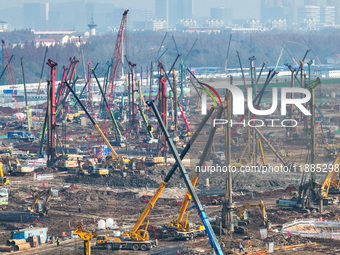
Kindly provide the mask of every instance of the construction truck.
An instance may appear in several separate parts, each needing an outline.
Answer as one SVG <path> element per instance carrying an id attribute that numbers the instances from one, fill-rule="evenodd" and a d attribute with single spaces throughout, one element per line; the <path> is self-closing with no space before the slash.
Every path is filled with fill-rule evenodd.
<path id="1" fill-rule="evenodd" d="M 166 238 L 170 237 L 174 238 L 178 240 L 193 240 L 195 237 L 206 236 L 206 233 L 205 228 L 202 223 L 193 223 L 188 220 L 188 214 L 189 216 L 188 212 L 186 218 L 184 221 L 179 222 L 175 220 L 167 224 L 162 226 L 163 237 Z"/>
<path id="2" fill-rule="evenodd" d="M 0 161 L 0 186 L 6 186 L 9 182 L 9 181 L 4 175 L 2 167 L 2 163 Z"/>

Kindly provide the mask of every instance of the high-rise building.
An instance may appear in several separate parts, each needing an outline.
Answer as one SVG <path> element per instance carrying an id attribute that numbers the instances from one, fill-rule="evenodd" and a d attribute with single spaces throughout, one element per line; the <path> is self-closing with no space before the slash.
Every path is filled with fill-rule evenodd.
<path id="1" fill-rule="evenodd" d="M 232 24 L 232 19 L 233 19 L 232 15 L 233 13 L 232 9 L 223 7 L 218 7 L 216 8 L 210 8 L 210 19 L 217 20 L 222 20 L 224 24 L 224 25 L 228 25 Z"/>
<path id="2" fill-rule="evenodd" d="M 174 27 L 180 20 L 187 19 L 192 19 L 193 0 L 155 0 L 155 16 L 154 14 L 155 19 L 162 20 L 166 20 L 168 25 L 172 27 Z"/>
<path id="3" fill-rule="evenodd" d="M 305 0 L 304 3 L 305 1 L 304 5 L 309 5 L 320 6 L 327 5 L 327 1 L 329 0 Z"/>
<path id="4" fill-rule="evenodd" d="M 340 1 L 335 1 L 335 23 L 336 25 L 340 25 Z"/>
<path id="5" fill-rule="evenodd" d="M 154 15 L 156 19 L 161 20 L 167 20 L 168 18 L 168 13 L 169 5 L 168 7 L 169 1 L 167 0 L 155 0 L 155 15 Z"/>
<path id="6" fill-rule="evenodd" d="M 25 26 L 26 28 L 37 29 L 46 29 L 48 24 L 49 18 L 49 3 L 25 3 L 24 6 L 24 18 Z"/>
<path id="7" fill-rule="evenodd" d="M 304 6 L 298 7 L 297 20 L 298 24 L 300 25 L 309 23 L 309 24 L 313 23 L 313 27 L 314 26 L 319 23 L 320 23 L 320 19 L 321 9 L 319 6 L 314 6 L 310 5 L 308 6 Z M 310 24 L 309 27 L 311 26 Z"/>
<path id="8" fill-rule="evenodd" d="M 261 11 L 260 9 L 261 21 L 263 23 L 265 23 L 269 21 L 281 19 L 287 19 L 287 15 L 286 8 L 285 9 L 282 3 L 282 0 L 273 0 L 275 1 L 267 0 L 261 0 Z"/>
<path id="9" fill-rule="evenodd" d="M 175 0 L 177 7 L 176 5 L 176 9 L 178 13 L 177 18 L 178 20 L 185 19 L 191 19 L 192 17 L 193 4 L 193 0 L 177 0 L 176 2 Z"/>
<path id="10" fill-rule="evenodd" d="M 112 11 L 112 15 L 111 26 L 115 28 L 119 28 L 120 26 L 124 11 L 126 10 L 122 8 L 114 8 Z"/>
<path id="11" fill-rule="evenodd" d="M 320 13 L 320 23 L 322 23 L 324 25 L 334 25 L 335 23 L 335 7 L 333 6 L 321 6 Z"/>

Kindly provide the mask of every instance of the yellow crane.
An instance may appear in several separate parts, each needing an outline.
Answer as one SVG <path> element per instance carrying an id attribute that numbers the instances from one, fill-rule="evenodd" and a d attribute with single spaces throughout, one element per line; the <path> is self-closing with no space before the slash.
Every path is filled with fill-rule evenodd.
<path id="1" fill-rule="evenodd" d="M 145 251 L 157 246 L 158 243 L 157 240 L 149 240 L 149 234 L 147 230 L 149 225 L 149 221 L 148 220 L 145 229 L 140 229 L 144 221 L 154 207 L 158 199 L 176 170 L 180 165 L 176 162 L 171 169 L 167 175 L 161 183 L 148 203 L 146 207 L 138 219 L 131 231 L 125 231 L 120 235 L 122 236 L 112 237 L 105 235 L 98 236 L 96 244 L 98 246 L 104 247 L 108 249 L 115 249 L 140 250 Z M 196 139 L 200 131 L 201 131 L 213 112 L 215 108 L 211 108 L 207 115 L 206 115 L 194 134 L 186 146 L 183 150 L 179 159 L 183 159 L 186 154 Z"/>
<path id="2" fill-rule="evenodd" d="M 339 187 L 339 179 L 337 179 L 337 177 L 339 174 L 340 156 L 340 152 L 339 152 L 332 165 L 332 169 L 330 170 L 321 187 L 321 197 L 325 199 L 329 198 L 328 197 L 328 194 L 330 187 L 335 186 L 335 187 Z"/>
<path id="3" fill-rule="evenodd" d="M 179 214 L 176 220 L 173 220 L 169 223 L 163 226 L 163 232 L 173 237 L 180 239 L 192 239 L 197 236 L 202 236 L 206 234 L 204 226 L 201 224 L 195 225 L 188 221 L 189 213 L 188 209 L 189 201 L 192 199 L 189 190 L 187 190 L 186 194 L 183 200 L 182 199 L 182 204 L 179 210 Z M 206 145 L 200 159 L 198 166 L 203 166 L 206 158 L 209 153 L 217 127 L 217 125 L 211 129 Z M 194 188 L 197 183 L 199 176 L 199 171 L 194 171 L 191 176 L 190 180 Z M 220 108 L 216 116 L 218 120 L 221 116 L 224 108 Z M 184 220 L 185 213 L 186 216 Z"/>
<path id="4" fill-rule="evenodd" d="M 9 179 L 8 181 L 7 179 L 4 175 L 2 167 L 2 163 L 0 161 L 0 186 L 5 186 L 9 183 Z"/>
<path id="5" fill-rule="evenodd" d="M 90 255 L 91 253 L 91 239 L 95 237 L 97 237 L 97 235 L 95 231 L 90 231 L 83 229 L 79 224 L 73 232 L 74 235 L 77 235 L 84 240 L 84 255 Z"/>

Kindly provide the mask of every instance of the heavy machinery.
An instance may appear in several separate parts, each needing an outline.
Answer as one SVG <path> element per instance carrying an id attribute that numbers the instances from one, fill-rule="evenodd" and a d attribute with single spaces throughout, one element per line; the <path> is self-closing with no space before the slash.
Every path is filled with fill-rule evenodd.
<path id="1" fill-rule="evenodd" d="M 5 158 L 3 162 L 7 162 L 8 166 L 8 173 L 11 175 L 20 175 L 29 174 L 33 172 L 35 168 L 27 166 L 25 167 L 22 166 L 18 158 L 14 157 L 7 157 L 9 158 Z"/>
<path id="2" fill-rule="evenodd" d="M 33 200 L 31 204 L 32 205 L 27 206 L 27 208 L 23 210 L 27 210 L 33 213 L 37 213 L 42 216 L 48 211 L 49 207 L 49 201 L 52 195 L 52 188 L 48 188 L 40 192 L 35 193 L 33 196 Z M 39 199 L 44 196 L 45 196 L 45 201 L 44 199 L 43 203 L 39 202 Z"/>
<path id="3" fill-rule="evenodd" d="M 90 255 L 91 253 L 91 239 L 95 237 L 97 237 L 97 235 L 95 231 L 90 231 L 83 229 L 79 224 L 73 232 L 74 235 L 78 235 L 80 238 L 84 240 L 84 255 Z"/>
<path id="4" fill-rule="evenodd" d="M 315 189 L 314 201 L 317 202 L 322 200 L 323 205 L 330 205 L 338 203 L 338 198 L 328 197 L 328 195 L 332 190 L 339 191 L 335 193 L 340 193 L 340 188 L 339 190 L 340 184 L 339 179 L 336 178 L 339 174 L 340 152 L 339 152 L 336 158 L 333 163 L 327 166 L 331 168 L 322 185 L 319 185 L 320 189 L 319 190 Z M 300 184 L 299 190 L 297 195 L 292 197 L 291 199 L 287 199 L 281 198 L 276 201 L 277 206 L 285 207 L 302 208 L 310 206 L 310 201 L 304 201 L 308 189 L 310 184 L 304 181 L 306 178 L 307 172 L 303 172 L 302 180 Z"/>
<path id="5" fill-rule="evenodd" d="M 180 169 L 186 185 L 198 212 L 198 214 L 207 233 L 209 238 L 210 243 L 214 251 L 218 255 L 222 255 L 223 252 L 219 244 L 215 234 L 208 219 L 207 215 L 204 210 L 202 204 L 201 204 L 192 184 L 187 172 L 184 166 L 173 142 L 167 130 L 160 114 L 157 108 L 152 101 L 147 104 L 151 106 L 160 125 L 161 129 L 165 136 L 166 140 L 175 159 L 177 164 Z"/>
<path id="6" fill-rule="evenodd" d="M 112 158 L 115 159 L 119 160 L 121 157 L 119 157 L 110 143 L 98 125 L 82 103 L 79 98 L 74 91 L 70 85 L 66 82 L 65 83 L 76 100 L 90 120 L 93 125 L 94 126 L 108 148 L 112 154 Z"/>
<path id="7" fill-rule="evenodd" d="M 0 186 L 5 186 L 9 183 L 9 179 L 8 181 L 7 179 L 4 175 L 2 168 L 2 164 L 0 161 Z"/>
<path id="8" fill-rule="evenodd" d="M 338 201 L 338 199 L 330 198 L 328 196 L 329 192 L 332 191 L 335 193 L 340 193 L 340 188 L 339 190 L 340 184 L 340 180 L 336 177 L 339 177 L 340 154 L 340 153 L 340 151 L 332 165 L 332 169 L 330 170 L 321 187 L 321 193 L 320 195 L 323 200 L 323 204 L 333 204 Z M 336 191 L 338 191 L 338 192 L 334 192 Z"/>
<path id="9" fill-rule="evenodd" d="M 124 249 L 141 250 L 150 249 L 157 245 L 157 240 L 151 241 L 149 239 L 149 235 L 147 231 L 148 222 L 145 229 L 140 229 L 141 226 L 146 218 L 154 207 L 159 197 L 179 165 L 182 171 L 184 169 L 183 173 L 187 174 L 179 158 L 177 153 L 176 155 L 177 162 L 173 166 L 152 197 L 131 231 L 124 231 L 120 237 L 98 236 L 97 239 L 97 245 L 107 248 L 118 249 Z M 196 139 L 199 133 L 203 128 L 205 124 L 208 120 L 214 109 L 212 108 L 197 129 L 190 141 L 184 149 L 181 154 L 180 159 L 183 159 L 186 154 Z M 158 110 L 153 107 L 159 122 L 162 123 L 160 117 Z M 162 130 L 166 132 L 166 137 L 168 137 L 168 142 L 171 141 L 170 137 L 165 128 L 163 123 Z M 216 250 L 218 255 L 223 254 L 218 245 Z M 207 216 L 203 212 L 199 215 L 205 220 Z M 173 144 L 171 147 L 173 152 L 175 151 L 177 152 Z M 195 196 L 194 201 L 198 201 L 196 200 L 196 193 Z M 215 246 L 216 241 L 212 242 Z M 187 179 L 187 183 L 189 182 Z"/>
<path id="10" fill-rule="evenodd" d="M 116 141 L 115 145 L 118 146 L 125 147 L 126 145 L 126 137 L 121 134 L 120 128 L 116 119 L 113 113 L 113 111 L 111 111 L 109 104 L 106 98 L 105 94 L 93 69 L 92 68 L 92 73 L 94 76 L 96 80 L 98 86 L 102 95 L 103 101 L 109 114 L 111 120 L 116 132 Z"/>
<path id="11" fill-rule="evenodd" d="M 263 224 L 264 226 L 268 226 L 268 220 L 265 208 L 264 202 L 262 200 L 257 204 L 246 204 L 240 207 L 237 212 L 237 216 L 238 224 L 239 226 L 243 225 L 247 225 L 249 223 L 247 209 L 250 208 L 259 207 L 263 220 Z"/>
<path id="12" fill-rule="evenodd" d="M 188 190 L 185 196 L 182 201 L 182 204 L 179 210 L 179 214 L 176 220 L 174 220 L 167 224 L 162 227 L 163 232 L 164 236 L 170 236 L 179 239 L 192 240 L 194 237 L 206 235 L 205 229 L 202 224 L 194 224 L 188 221 L 189 211 L 187 210 L 191 196 Z M 202 167 L 210 150 L 213 140 L 216 131 L 218 126 L 214 126 L 211 130 L 206 144 L 203 152 L 200 158 L 200 160 L 197 166 Z M 191 182 L 193 187 L 195 187 L 199 176 L 199 172 L 195 171 L 191 177 Z M 217 120 L 221 117 L 223 109 L 221 107 L 216 116 Z M 184 217 L 185 213 L 186 215 L 185 220 Z"/>
<path id="13" fill-rule="evenodd" d="M 108 176 L 109 174 L 109 169 L 106 168 L 98 165 L 96 158 L 95 160 L 91 159 L 87 159 L 85 162 L 81 162 L 78 158 L 78 163 L 80 171 L 79 173 L 82 174 L 86 174 L 86 170 L 88 174 L 94 176 Z"/>
<path id="14" fill-rule="evenodd" d="M 150 166 L 158 165 L 161 164 L 165 164 L 165 158 L 163 157 L 146 157 L 144 161 L 145 165 Z"/>
<path id="15" fill-rule="evenodd" d="M 75 169 L 78 168 L 78 162 L 75 160 L 69 160 L 65 157 L 60 156 L 56 164 L 58 170 L 63 171 L 67 171 L 71 169 Z"/>

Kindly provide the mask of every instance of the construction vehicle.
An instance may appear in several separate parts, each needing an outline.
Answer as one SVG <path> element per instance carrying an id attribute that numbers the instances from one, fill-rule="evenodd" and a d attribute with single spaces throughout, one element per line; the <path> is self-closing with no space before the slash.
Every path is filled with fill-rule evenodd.
<path id="1" fill-rule="evenodd" d="M 44 212 L 45 214 L 49 208 L 49 201 L 52 195 L 52 188 L 48 188 L 40 192 L 35 193 L 33 196 L 33 200 L 31 204 L 29 206 L 25 207 L 24 206 L 24 210 L 27 210 L 33 213 L 37 213 L 41 216 L 44 216 Z M 44 199 L 43 203 L 39 202 L 39 199 L 44 196 L 45 196 L 45 201 Z"/>
<path id="2" fill-rule="evenodd" d="M 145 165 L 150 166 L 152 166 L 160 164 L 164 164 L 165 162 L 165 158 L 163 157 L 146 157 L 144 161 Z"/>
<path id="3" fill-rule="evenodd" d="M 195 237 L 202 236 L 206 236 L 205 227 L 201 224 L 194 224 L 188 221 L 189 213 L 187 209 L 191 198 L 189 191 L 187 191 L 185 196 L 182 201 L 182 204 L 179 210 L 179 214 L 176 220 L 174 220 L 167 224 L 162 226 L 163 235 L 166 237 L 168 236 L 173 237 L 177 239 L 191 240 Z M 200 158 L 200 160 L 197 166 L 199 167 L 203 166 L 211 147 L 215 133 L 217 129 L 217 125 L 211 129 L 206 145 L 203 152 Z M 195 187 L 199 176 L 199 172 L 195 171 L 191 177 L 191 182 L 193 187 Z M 221 117 L 223 108 L 220 108 L 216 116 L 217 120 Z M 185 221 L 184 218 L 185 213 L 186 214 Z"/>
<path id="4" fill-rule="evenodd" d="M 250 224 L 249 223 L 247 209 L 250 208 L 259 207 L 263 220 L 263 224 L 264 226 L 268 226 L 268 221 L 264 203 L 262 200 L 257 204 L 246 204 L 242 206 L 238 209 L 237 214 L 238 226 Z"/>
<path id="5" fill-rule="evenodd" d="M 85 169 L 87 169 L 87 173 L 93 176 L 108 176 L 109 174 L 109 169 L 106 168 L 102 166 L 101 167 L 93 160 L 88 159 L 83 163 L 79 161 L 78 162 L 80 163 L 78 163 L 80 170 L 82 174 L 85 174 Z"/>
<path id="6" fill-rule="evenodd" d="M 63 171 L 67 171 L 71 169 L 74 169 L 78 168 L 78 162 L 75 160 L 69 160 L 66 158 L 62 156 L 60 156 L 60 158 L 57 162 L 56 167 L 57 165 L 58 170 Z"/>
<path id="7" fill-rule="evenodd" d="M 76 100 L 90 120 L 93 125 L 94 126 L 101 137 L 106 145 L 108 146 L 108 148 L 112 154 L 112 158 L 115 159 L 119 160 L 121 157 L 120 158 L 106 137 L 103 132 L 93 118 L 89 113 L 76 94 L 71 86 L 66 82 L 65 83 Z"/>
<path id="8" fill-rule="evenodd" d="M 90 255 L 91 253 L 91 239 L 95 237 L 97 237 L 97 235 L 95 231 L 90 231 L 83 229 L 79 224 L 73 232 L 74 235 L 78 235 L 80 238 L 84 240 L 84 254 L 86 255 Z"/>
<path id="9" fill-rule="evenodd" d="M 339 179 L 336 178 L 340 171 L 333 171 L 335 167 L 339 166 L 340 160 L 340 151 L 332 165 L 332 169 L 329 172 L 324 181 L 322 185 L 319 185 L 320 189 L 315 191 L 316 195 L 314 198 L 315 201 L 322 201 L 323 205 L 328 205 L 337 204 L 339 201 L 337 197 L 333 198 L 334 197 L 328 197 L 328 195 L 332 189 L 336 189 L 339 188 Z M 306 172 L 303 172 L 302 181 L 301 181 L 298 194 L 289 199 L 280 198 L 276 201 L 276 205 L 281 207 L 304 208 L 305 204 L 311 202 L 304 202 L 308 187 L 309 187 L 309 183 L 304 181 L 306 177 Z"/>
<path id="10" fill-rule="evenodd" d="M 176 161 L 175 167 L 177 164 L 181 171 L 182 177 L 183 177 L 189 193 L 194 203 L 205 230 L 208 235 L 210 243 L 216 255 L 222 255 L 223 253 L 215 234 L 209 221 L 207 215 L 204 210 L 195 191 L 192 183 L 181 160 L 183 158 L 178 155 L 177 150 L 170 135 L 167 130 L 165 125 L 159 112 L 153 101 L 148 101 L 148 105 L 152 107 L 161 129 L 165 136 L 167 142 L 174 157 Z M 167 182 L 163 181 L 164 183 L 164 189 Z M 212 114 L 212 110 L 208 116 L 208 117 Z M 191 144 L 191 141 L 188 142 Z"/>
<path id="11" fill-rule="evenodd" d="M 2 168 L 2 164 L 0 161 L 0 186 L 5 186 L 9 183 L 9 179 L 8 181 L 7 179 L 4 175 Z"/>
<path id="12" fill-rule="evenodd" d="M 329 192 L 333 190 L 332 189 L 340 191 L 339 189 L 340 185 L 339 186 L 340 182 L 337 178 L 339 175 L 340 154 L 340 151 L 337 156 L 332 165 L 332 169 L 330 170 L 321 187 L 320 197 L 323 199 L 323 204 L 326 205 L 337 203 L 338 203 L 338 198 L 332 198 L 328 197 Z M 335 170 L 336 166 L 338 171 Z M 333 192 L 336 193 L 338 192 Z"/>
<path id="13" fill-rule="evenodd" d="M 14 157 L 9 157 L 4 159 L 4 162 L 7 162 L 8 166 L 8 173 L 11 175 L 20 175 L 29 174 L 33 172 L 34 171 L 34 167 L 25 166 L 25 167 L 22 166 L 18 158 Z"/>
<path id="14" fill-rule="evenodd" d="M 154 207 L 156 202 L 177 168 L 179 165 L 182 172 L 186 177 L 186 183 L 189 182 L 186 171 L 183 165 L 180 160 L 181 158 L 182 160 L 190 148 L 193 144 L 199 133 L 203 128 L 205 124 L 208 120 L 214 109 L 211 109 L 207 116 L 206 116 L 189 142 L 182 152 L 180 157 L 176 154 L 176 162 L 173 166 L 152 197 L 131 231 L 123 232 L 121 236 L 111 238 L 107 236 L 97 236 L 97 245 L 107 248 L 118 249 L 124 249 L 141 250 L 150 249 L 157 245 L 157 240 L 151 241 L 149 239 L 149 235 L 147 229 L 149 224 L 147 223 L 145 229 L 140 229 L 141 225 Z M 158 110 L 153 107 L 157 117 L 158 121 L 162 124 L 161 127 L 164 133 L 166 131 L 166 137 L 170 137 L 166 130 L 166 129 L 162 121 Z M 218 255 L 224 254 L 223 253 L 216 240 L 211 242 L 213 246 L 217 246 L 215 250 Z M 200 214 L 201 217 L 206 224 L 207 217 L 205 212 L 201 211 Z M 173 153 L 177 153 L 171 139 L 166 140 L 171 143 L 171 148 Z M 194 192 L 194 201 L 197 202 L 198 200 L 197 196 Z M 198 201 L 198 205 L 202 208 L 201 204 Z M 211 235 L 215 235 L 213 233 Z"/>

